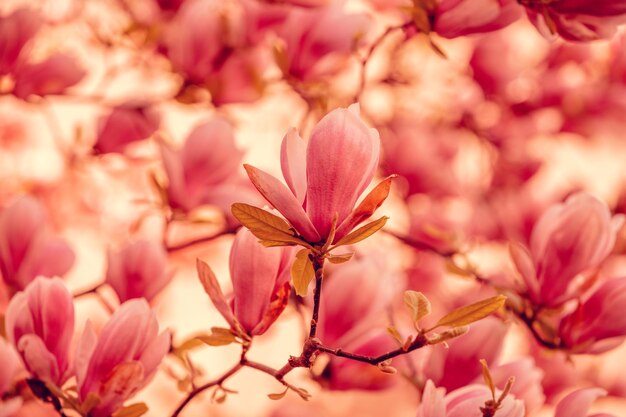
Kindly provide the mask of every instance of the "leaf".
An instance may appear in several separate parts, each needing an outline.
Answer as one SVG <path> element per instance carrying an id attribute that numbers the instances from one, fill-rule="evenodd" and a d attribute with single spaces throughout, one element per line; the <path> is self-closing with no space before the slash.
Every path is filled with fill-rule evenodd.
<path id="1" fill-rule="evenodd" d="M 293 389 L 303 400 L 308 401 L 311 397 L 311 395 L 306 389 L 302 388 L 293 388 Z"/>
<path id="2" fill-rule="evenodd" d="M 259 208 L 243 203 L 234 203 L 231 208 L 232 214 L 241 224 L 247 228 L 258 238 L 263 241 L 280 242 L 305 245 L 307 243 L 295 236 L 289 224 L 281 218 L 263 209 Z"/>
<path id="3" fill-rule="evenodd" d="M 412 317 L 415 324 L 421 319 L 425 317 L 431 313 L 431 305 L 429 301 L 423 294 L 423 293 L 410 290 L 404 292 L 404 297 L 403 297 L 405 305 L 410 309 L 412 313 Z"/>
<path id="4" fill-rule="evenodd" d="M 206 335 L 198 336 L 196 339 L 208 345 L 213 346 L 222 346 L 237 342 L 236 336 L 232 333 L 230 329 L 216 327 L 212 327 L 211 330 L 212 331 L 210 335 Z"/>
<path id="5" fill-rule="evenodd" d="M 387 332 L 397 341 L 402 345 L 404 342 L 404 341 L 398 330 L 394 327 L 393 326 L 389 326 L 388 328 L 387 326 Z"/>
<path id="6" fill-rule="evenodd" d="M 95 393 L 91 392 L 89 392 L 86 399 L 80 405 L 80 413 L 83 415 L 88 415 L 93 408 L 99 404 L 101 400 L 99 396 Z"/>
<path id="7" fill-rule="evenodd" d="M 371 217 L 374 213 L 382 204 L 388 196 L 390 191 L 392 180 L 398 176 L 396 175 L 391 175 L 380 182 L 362 201 L 352 212 L 347 219 L 343 221 L 339 228 L 340 232 L 348 232 L 361 223 Z"/>
<path id="8" fill-rule="evenodd" d="M 315 276 L 315 272 L 311 261 L 309 257 L 309 250 L 303 249 L 297 253 L 291 269 L 291 274 L 293 285 L 297 295 L 304 297 L 307 295 L 309 283 L 312 281 Z"/>
<path id="9" fill-rule="evenodd" d="M 502 295 L 498 295 L 461 308 L 457 309 L 446 315 L 437 322 L 435 326 L 428 330 L 429 331 L 441 326 L 457 327 L 467 325 L 477 321 L 487 316 L 502 307 L 506 300 L 506 296 Z"/>
<path id="10" fill-rule="evenodd" d="M 280 241 L 262 240 L 258 241 L 265 247 L 270 247 L 289 246 L 294 246 L 297 244 L 295 243 Z"/>
<path id="11" fill-rule="evenodd" d="M 387 221 L 389 217 L 384 216 L 376 220 L 369 223 L 357 229 L 345 236 L 338 242 L 332 247 L 335 248 L 344 245 L 350 245 L 361 241 L 367 238 L 375 233 L 383 227 Z"/>
<path id="12" fill-rule="evenodd" d="M 352 252 L 350 253 L 343 254 L 337 255 L 331 255 L 327 258 L 331 263 L 336 264 L 340 264 L 344 263 L 348 261 L 353 257 L 354 253 Z"/>
<path id="13" fill-rule="evenodd" d="M 141 402 L 124 407 L 116 412 L 112 414 L 112 417 L 138 417 L 146 413 L 149 409 L 145 403 Z"/>
<path id="14" fill-rule="evenodd" d="M 267 395 L 269 399 L 274 400 L 279 400 L 285 397 L 286 394 L 288 390 L 288 388 L 286 388 L 283 392 L 279 393 L 275 393 L 269 394 Z"/>

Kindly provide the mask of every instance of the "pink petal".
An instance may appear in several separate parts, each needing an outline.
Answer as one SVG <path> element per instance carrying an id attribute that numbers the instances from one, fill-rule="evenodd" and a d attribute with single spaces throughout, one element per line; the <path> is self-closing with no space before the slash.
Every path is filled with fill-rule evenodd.
<path id="1" fill-rule="evenodd" d="M 557 405 L 554 417 L 585 417 L 591 405 L 598 397 L 606 395 L 606 391 L 604 389 L 596 388 L 586 388 L 574 391 L 562 399 Z"/>
<path id="2" fill-rule="evenodd" d="M 40 337 L 34 334 L 27 334 L 20 338 L 17 348 L 21 355 L 28 370 L 37 378 L 57 384 L 61 382 L 60 374 L 55 356 L 49 351 Z"/>
<path id="3" fill-rule="evenodd" d="M 216 308 L 229 324 L 232 328 L 236 329 L 238 325 L 237 321 L 229 305 L 211 268 L 205 263 L 199 259 L 197 259 L 196 264 L 199 278 L 203 286 L 205 291 L 210 298 Z"/>
<path id="4" fill-rule="evenodd" d="M 304 238 L 311 242 L 316 242 L 320 240 L 320 237 L 304 210 L 296 198 L 285 185 L 271 175 L 250 165 L 244 164 L 246 170 L 251 181 L 268 202 L 274 206 L 291 224 Z"/>
<path id="5" fill-rule="evenodd" d="M 428 380 L 426 383 L 421 400 L 421 403 L 418 409 L 417 417 L 446 417 L 444 397 L 445 395 L 445 389 L 441 388 L 436 388 L 432 380 Z"/>
<path id="6" fill-rule="evenodd" d="M 306 177 L 306 143 L 299 135 L 295 128 L 291 128 L 284 137 L 281 146 L 281 167 L 284 179 L 292 192 L 297 198 L 298 202 L 303 205 L 305 200 L 307 184 Z"/>

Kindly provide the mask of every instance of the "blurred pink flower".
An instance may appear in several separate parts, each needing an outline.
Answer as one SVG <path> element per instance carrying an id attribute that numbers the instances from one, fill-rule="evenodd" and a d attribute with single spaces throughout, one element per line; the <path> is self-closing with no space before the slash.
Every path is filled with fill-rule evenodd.
<path id="1" fill-rule="evenodd" d="M 562 204 L 555 205 L 548 209 L 535 224 L 530 241 L 530 252 L 518 244 L 511 245 L 511 253 L 514 262 L 525 283 L 528 295 L 532 301 L 538 305 L 549 307 L 557 306 L 577 296 L 581 287 L 600 264 L 610 253 L 614 245 L 617 231 L 623 219 L 619 215 L 612 219 L 610 211 L 605 204 L 586 193 L 578 193 L 571 196 Z"/>
<path id="2" fill-rule="evenodd" d="M 511 394 L 516 398 L 524 401 L 526 412 L 530 415 L 542 408 L 545 401 L 545 396 L 543 390 L 542 383 L 545 373 L 542 369 L 537 366 L 531 357 L 525 357 L 516 361 L 494 366 L 490 366 L 490 370 L 495 386 L 500 389 L 504 389 L 509 378 L 514 377 L 515 381 L 511 389 Z M 552 370 L 547 371 L 552 373 Z"/>
<path id="3" fill-rule="evenodd" d="M 600 388 L 583 388 L 575 391 L 563 398 L 557 405 L 554 417 L 587 417 L 591 405 L 596 398 L 606 395 L 606 391 Z M 603 413 L 590 415 L 589 417 L 616 417 L 611 414 Z"/>
<path id="4" fill-rule="evenodd" d="M 129 243 L 117 252 L 109 251 L 107 255 L 108 262 L 106 276 L 106 281 L 115 291 L 122 303 L 133 298 L 144 298 L 150 302 L 172 279 L 172 273 L 167 271 L 167 252 L 160 244 L 146 240 L 137 240 Z"/>
<path id="5" fill-rule="evenodd" d="M 46 217 L 43 206 L 33 197 L 26 195 L 13 200 L 0 214 L 0 269 L 4 281 L 11 287 L 16 290 L 24 289 L 36 276 L 40 275 L 48 277 L 62 275 L 68 271 L 74 262 L 75 256 L 72 250 L 63 240 L 47 236 L 45 231 Z"/>
<path id="6" fill-rule="evenodd" d="M 290 269 L 292 248 L 283 247 L 277 248 L 267 248 L 260 244 L 251 232 L 242 228 L 236 235 L 230 254 L 230 270 L 233 289 L 233 297 L 230 303 L 227 302 L 210 268 L 198 260 L 198 270 L 200 279 L 207 293 L 220 313 L 226 320 L 234 331 L 243 331 L 250 336 L 264 334 L 286 307 L 291 288 L 290 279 Z"/>
<path id="7" fill-rule="evenodd" d="M 285 187 L 278 179 L 252 166 L 245 165 L 249 178 L 265 199 L 277 209 L 305 239 L 313 243 L 328 238 L 334 216 L 338 214 L 335 241 L 339 240 L 359 224 L 371 216 L 378 205 L 363 210 L 359 207 L 354 209 L 357 200 L 371 181 L 378 165 L 380 141 L 376 130 L 367 128 L 360 118 L 358 106 L 354 105 L 347 109 L 335 109 L 324 117 L 314 128 L 307 146 L 294 129 L 290 130 L 283 139 L 281 150 L 281 166 L 283 175 L 289 188 Z M 352 162 L 347 165 L 346 158 Z"/>
<path id="8" fill-rule="evenodd" d="M 599 353 L 613 348 L 622 342 L 626 336 L 626 317 L 623 313 L 622 307 L 626 301 L 626 278 L 610 279 L 604 283 L 585 301 L 580 304 L 577 309 L 562 320 L 559 330 L 559 334 L 566 346 L 577 352 Z"/>
<path id="9" fill-rule="evenodd" d="M 9 417 L 15 413 L 22 405 L 22 398 L 18 397 L 6 399 L 5 395 L 12 387 L 22 368 L 20 357 L 11 344 L 5 341 L 4 338 L 0 337 L 0 417 Z"/>
<path id="10" fill-rule="evenodd" d="M 476 380 L 482 373 L 480 359 L 484 359 L 490 364 L 496 362 L 500 355 L 508 327 L 500 319 L 489 317 L 472 324 L 469 332 L 461 337 L 445 342 L 449 346 L 438 345 L 432 347 L 423 372 L 427 378 L 432 380 L 439 387 L 443 387 L 450 391 L 464 386 Z"/>
<path id="11" fill-rule="evenodd" d="M 164 167 L 169 181 L 167 189 L 168 204 L 173 208 L 187 212 L 201 205 L 213 205 L 223 210 L 226 216 L 230 216 L 230 206 L 236 201 L 256 201 L 253 191 L 243 180 L 239 173 L 240 162 L 243 154 L 236 146 L 232 127 L 225 119 L 218 117 L 195 127 L 188 136 L 181 150 L 176 150 L 166 144 L 162 143 L 160 148 Z"/>
<path id="12" fill-rule="evenodd" d="M 167 330 L 159 334 L 158 322 L 154 313 L 145 300 L 137 299 L 125 302 L 113 315 L 104 327 L 98 338 L 89 321 L 87 324 L 76 349 L 76 357 L 75 361 L 78 391 L 80 400 L 84 402 L 91 396 L 95 395 L 99 400 L 89 415 L 95 417 L 107 417 L 120 408 L 125 401 L 134 395 L 150 381 L 158 369 L 159 365 L 169 349 L 171 336 Z"/>
<path id="13" fill-rule="evenodd" d="M 363 14 L 347 14 L 342 9 L 342 2 L 335 2 L 329 5 L 317 8 L 294 8 L 288 14 L 284 22 L 277 30 L 278 35 L 285 41 L 285 49 L 279 53 L 277 61 L 286 76 L 294 78 L 300 81 L 311 81 L 334 74 L 340 69 L 342 64 L 364 37 L 368 29 L 368 17 Z"/>
<path id="14" fill-rule="evenodd" d="M 428 379 L 422 397 L 422 401 L 418 409 L 417 417 L 483 417 L 484 415 L 480 408 L 493 398 L 490 391 L 486 386 L 478 385 L 469 385 L 451 392 L 446 395 L 444 388 L 436 388 L 432 381 Z M 524 417 L 524 403 L 509 394 L 502 403 L 502 407 L 495 413 L 499 417 Z M 499 393 L 496 392 L 496 399 Z"/>
<path id="15" fill-rule="evenodd" d="M 521 17 L 522 11 L 516 0 L 440 0 L 435 11 L 433 30 L 442 37 L 451 38 L 473 34 L 494 31 L 507 26 Z"/>
<path id="16" fill-rule="evenodd" d="M 15 84 L 13 90 L 14 95 L 22 99 L 26 99 L 32 95 L 41 96 L 59 94 L 63 94 L 65 90 L 81 81 L 86 74 L 73 57 L 64 53 L 55 53 L 47 58 L 43 61 L 35 63 L 25 63 L 19 67 L 15 73 Z"/>
<path id="17" fill-rule="evenodd" d="M 160 116 L 151 106 L 137 103 L 128 102 L 115 107 L 107 115 L 100 118 L 98 122 L 98 130 L 96 143 L 94 145 L 94 152 L 101 154 L 115 152 L 122 152 L 128 144 L 148 138 L 159 128 L 160 120 Z"/>
<path id="18" fill-rule="evenodd" d="M 28 8 L 20 8 L 8 15 L 0 16 L 0 76 L 13 72 L 24 47 L 28 42 L 38 31 L 43 23 L 41 15 L 37 12 Z"/>
<path id="19" fill-rule="evenodd" d="M 71 376 L 70 351 L 74 328 L 74 312 L 73 299 L 61 280 L 57 278 L 50 279 L 39 277 L 28 286 L 24 292 L 17 293 L 10 302 L 6 312 L 6 331 L 9 342 L 13 344 L 20 354 L 28 370 L 34 377 L 60 386 Z"/>
<path id="20" fill-rule="evenodd" d="M 622 0 L 560 0 L 556 1 L 534 0 L 521 0 L 520 3 L 526 7 L 529 18 L 542 33 L 546 35 L 557 33 L 565 39 L 573 41 L 589 41 L 613 36 L 616 31 L 617 26 L 626 22 L 626 2 Z"/>

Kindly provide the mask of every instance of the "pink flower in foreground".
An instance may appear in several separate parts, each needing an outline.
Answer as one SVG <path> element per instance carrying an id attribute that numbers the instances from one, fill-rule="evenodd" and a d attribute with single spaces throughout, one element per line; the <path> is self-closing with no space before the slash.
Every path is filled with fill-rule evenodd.
<path id="1" fill-rule="evenodd" d="M 46 218 L 43 207 L 35 198 L 27 195 L 18 198 L 8 205 L 0 214 L 0 271 L 5 282 L 12 288 L 17 290 L 24 289 L 36 276 L 40 275 L 48 277 L 62 275 L 68 271 L 74 262 L 75 254 L 63 240 L 46 236 L 45 229 Z"/>
<path id="2" fill-rule="evenodd" d="M 309 9 L 303 8 L 295 8 L 289 12 L 285 21 L 277 30 L 278 35 L 285 41 L 285 50 L 278 60 L 279 65 L 285 74 L 300 81 L 308 81 L 334 74 L 339 69 L 344 61 L 353 51 L 358 43 L 364 36 L 368 28 L 368 20 L 365 14 L 348 14 L 343 11 L 339 2 L 327 6 Z"/>
<path id="3" fill-rule="evenodd" d="M 176 150 L 165 144 L 161 144 L 161 152 L 163 163 L 169 182 L 167 189 L 168 203 L 172 208 L 182 210 L 187 212 L 201 205 L 214 205 L 230 215 L 230 207 L 234 202 L 242 200 L 242 195 L 245 200 L 254 201 L 253 192 L 249 187 L 240 182 L 239 167 L 243 152 L 236 147 L 234 134 L 231 126 L 225 119 L 217 117 L 210 121 L 196 126 L 187 137 L 182 149 Z"/>
<path id="4" fill-rule="evenodd" d="M 104 327 L 98 337 L 88 321 L 76 350 L 76 370 L 78 394 L 82 402 L 95 395 L 99 401 L 88 414 L 93 417 L 107 417 L 120 408 L 126 400 L 134 395 L 149 382 L 156 372 L 160 363 L 169 350 L 171 337 L 168 330 L 159 334 L 159 327 L 155 314 L 145 300 L 137 299 L 126 302 L 116 311 Z"/>
<path id="5" fill-rule="evenodd" d="M 428 380 L 422 396 L 422 401 L 418 409 L 417 417 L 483 417 L 484 415 L 480 408 L 485 406 L 485 402 L 490 401 L 492 397 L 491 393 L 486 386 L 478 385 L 471 385 L 453 391 L 446 395 L 444 388 L 436 388 L 432 381 Z M 497 417 L 524 417 L 524 403 L 509 394 L 502 402 L 502 407 L 496 411 Z M 498 397 L 498 391 L 495 396 Z"/>
<path id="6" fill-rule="evenodd" d="M 518 270 L 524 281 L 530 299 L 537 304 L 550 307 L 559 305 L 577 296 L 580 288 L 600 264 L 609 254 L 614 245 L 617 231 L 623 219 L 620 215 L 612 219 L 610 211 L 605 204 L 586 193 L 578 193 L 569 197 L 565 203 L 553 206 L 546 211 L 536 223 L 531 236 L 530 252 L 518 244 L 511 245 L 511 254 Z"/>
<path id="7" fill-rule="evenodd" d="M 56 53 L 43 61 L 34 64 L 28 63 L 21 65 L 15 74 L 15 83 L 13 91 L 14 95 L 22 99 L 26 99 L 32 95 L 41 96 L 59 94 L 63 94 L 66 89 L 76 84 L 83 79 L 86 73 L 78 64 L 74 58 L 64 53 Z"/>
<path id="8" fill-rule="evenodd" d="M 167 266 L 167 253 L 162 245 L 146 240 L 138 240 L 129 243 L 118 252 L 108 251 L 107 258 L 108 262 L 106 276 L 106 282 L 113 287 L 121 302 L 136 298 L 144 298 L 150 302 L 171 280 L 172 274 L 166 270 Z"/>
<path id="9" fill-rule="evenodd" d="M 599 388 L 585 388 L 574 391 L 562 399 L 557 405 L 554 417 L 587 417 L 590 406 L 596 398 L 606 395 L 606 391 Z M 589 417 L 616 417 L 612 415 L 604 413 L 590 415 Z"/>
<path id="10" fill-rule="evenodd" d="M 450 38 L 472 34 L 494 31 L 507 26 L 522 16 L 522 10 L 515 0 L 440 0 L 435 11 L 434 23 L 433 30 L 443 37 Z"/>
<path id="11" fill-rule="evenodd" d="M 245 165 L 249 178 L 265 199 L 277 209 L 305 239 L 311 242 L 325 241 L 329 235 L 334 216 L 337 215 L 337 228 L 334 241 L 339 240 L 359 224 L 369 218 L 384 199 L 379 196 L 370 199 L 371 194 L 355 209 L 356 202 L 370 182 L 378 165 L 380 145 L 379 133 L 374 129 L 369 129 L 359 117 L 358 106 L 354 105 L 347 109 L 335 109 L 324 117 L 314 128 L 308 146 L 292 128 L 283 139 L 281 150 L 281 169 L 289 189 L 274 177 L 252 166 Z"/>
<path id="12" fill-rule="evenodd" d="M 585 301 L 572 313 L 565 317 L 562 321 L 559 329 L 559 333 L 566 346 L 577 352 L 599 353 L 613 348 L 622 342 L 626 336 L 626 316 L 622 310 L 626 302 L 626 278 L 610 279 L 604 283 Z"/>
<path id="13" fill-rule="evenodd" d="M 4 400 L 6 394 L 12 387 L 22 368 L 19 356 L 11 344 L 8 343 L 0 336 L 0 417 L 8 417 L 14 414 L 22 406 L 22 398 L 18 397 Z"/>
<path id="14" fill-rule="evenodd" d="M 226 301 L 217 281 L 210 268 L 204 263 L 198 260 L 198 271 L 200 279 L 207 293 L 217 309 L 236 333 L 243 331 L 250 336 L 263 334 L 279 316 L 286 306 L 290 292 L 290 265 L 292 252 L 291 248 L 282 247 L 278 248 L 265 248 L 247 229 L 240 229 L 235 238 L 230 254 L 230 270 L 233 289 L 233 297 L 230 303 Z"/>
<path id="15" fill-rule="evenodd" d="M 589 41 L 614 36 L 617 26 L 626 22 L 626 0 L 522 0 L 519 2 L 525 6 L 530 19 L 544 35 L 557 33 L 565 39 L 575 41 Z"/>
<path id="16" fill-rule="evenodd" d="M 27 8 L 21 8 L 6 16 L 0 16 L 0 76 L 5 75 L 13 71 L 16 65 L 24 47 L 40 28 L 42 23 L 42 18 L 38 12 Z"/>
<path id="17" fill-rule="evenodd" d="M 40 277 L 28 286 L 24 292 L 17 293 L 10 302 L 6 312 L 6 331 L 9 342 L 13 344 L 19 352 L 28 371 L 36 378 L 53 383 L 60 387 L 71 375 L 70 358 L 70 347 L 74 329 L 74 312 L 73 299 L 61 280 L 57 278 L 48 279 Z"/>
<path id="18" fill-rule="evenodd" d="M 128 144 L 148 138 L 158 129 L 160 122 L 159 114 L 152 108 L 146 105 L 134 103 L 126 103 L 113 108 L 110 113 L 99 120 L 97 138 L 94 148 L 96 153 L 102 153 L 121 152 Z"/>

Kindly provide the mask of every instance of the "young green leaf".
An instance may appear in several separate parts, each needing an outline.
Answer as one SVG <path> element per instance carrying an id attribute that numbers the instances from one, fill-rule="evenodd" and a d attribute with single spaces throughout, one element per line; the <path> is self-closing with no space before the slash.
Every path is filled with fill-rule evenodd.
<path id="1" fill-rule="evenodd" d="M 262 241 L 270 241 L 274 246 L 276 242 L 282 242 L 288 244 L 305 244 L 305 242 L 295 236 L 289 224 L 281 218 L 263 209 L 243 203 L 234 203 L 231 207 L 231 211 L 233 215 L 241 224 L 247 228 L 258 238 Z"/>
<path id="2" fill-rule="evenodd" d="M 297 295 L 305 297 L 308 291 L 309 284 L 315 276 L 315 272 L 311 261 L 309 257 L 309 250 L 303 249 L 297 253 L 291 269 L 291 274 L 293 285 Z"/>
<path id="3" fill-rule="evenodd" d="M 267 395 L 269 399 L 275 400 L 279 400 L 285 397 L 286 394 L 288 390 L 288 388 L 286 388 L 283 392 L 277 393 L 272 393 Z"/>
<path id="4" fill-rule="evenodd" d="M 496 401 L 496 390 L 495 385 L 492 378 L 489 370 L 488 365 L 485 359 L 480 359 L 480 363 L 481 365 L 483 378 L 486 385 L 489 389 L 492 395 L 493 402 L 495 403 Z"/>
<path id="5" fill-rule="evenodd" d="M 334 248 L 345 245 L 355 244 L 367 238 L 375 233 L 379 230 L 383 228 L 385 224 L 389 217 L 384 216 L 376 220 L 369 223 L 357 229 L 345 236 L 336 243 L 333 247 Z"/>
<path id="6" fill-rule="evenodd" d="M 112 417 L 138 417 L 144 414 L 149 410 L 146 404 L 142 402 L 143 403 L 138 403 L 123 407 L 123 408 L 112 414 Z"/>
<path id="7" fill-rule="evenodd" d="M 208 345 L 213 346 L 222 346 L 237 342 L 236 336 L 232 333 L 230 329 L 215 327 L 211 327 L 211 335 L 205 335 L 197 336 L 198 340 Z"/>
<path id="8" fill-rule="evenodd" d="M 420 292 L 409 290 L 404 292 L 404 302 L 407 307 L 411 310 L 412 314 L 412 318 L 415 324 L 421 319 L 425 317 L 431 313 L 431 305 L 428 299 Z"/>
<path id="9" fill-rule="evenodd" d="M 437 322 L 435 326 L 428 330 L 429 331 L 442 326 L 456 327 L 468 325 L 481 319 L 496 311 L 504 305 L 506 298 L 504 295 L 499 295 L 478 302 L 470 305 L 459 308 L 446 315 Z"/>
<path id="10" fill-rule="evenodd" d="M 355 253 L 348 253 L 344 254 L 336 255 L 331 255 L 326 259 L 328 259 L 330 263 L 337 264 L 341 264 L 346 262 L 350 260 L 354 254 Z"/>

